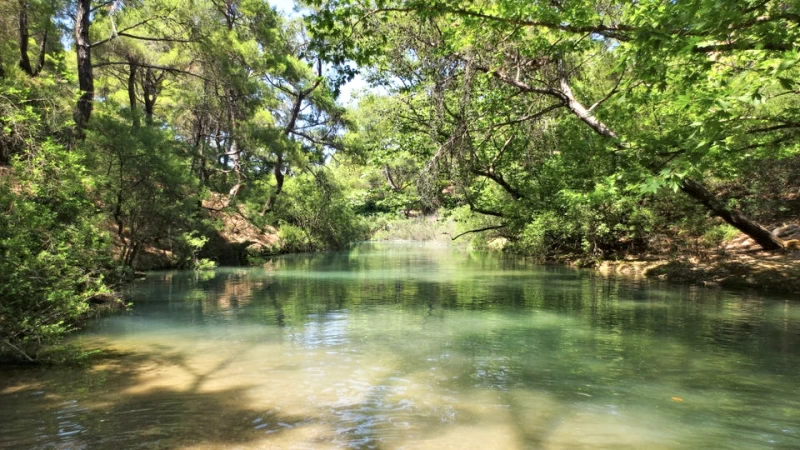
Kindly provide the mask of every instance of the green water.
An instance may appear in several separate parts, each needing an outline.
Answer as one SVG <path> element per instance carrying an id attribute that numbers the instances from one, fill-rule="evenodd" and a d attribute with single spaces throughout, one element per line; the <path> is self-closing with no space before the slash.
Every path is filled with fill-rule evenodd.
<path id="1" fill-rule="evenodd" d="M 110 350 L 109 355 L 88 367 L 0 371 L 0 448 L 111 449 L 148 448 L 189 449 L 240 448 L 523 449 L 629 448 L 642 449 L 800 449 L 800 301 L 598 277 L 590 272 L 531 265 L 519 260 L 413 244 L 365 244 L 350 252 L 282 257 L 263 268 L 228 268 L 205 274 L 175 272 L 151 274 L 131 292 L 136 308 L 129 314 L 98 320 L 77 340 L 87 347 Z"/>

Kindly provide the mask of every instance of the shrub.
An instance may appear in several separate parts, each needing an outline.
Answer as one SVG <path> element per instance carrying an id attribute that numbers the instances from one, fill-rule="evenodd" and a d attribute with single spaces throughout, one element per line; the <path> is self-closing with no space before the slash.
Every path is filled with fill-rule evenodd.
<path id="1" fill-rule="evenodd" d="M 366 239 L 368 235 L 368 227 L 360 217 L 356 215 L 348 201 L 342 186 L 323 169 L 311 174 L 307 173 L 287 180 L 281 200 L 276 213 L 280 229 L 279 236 L 282 241 L 282 251 L 308 251 L 318 249 L 341 249 L 354 242 Z"/>
<path id="2" fill-rule="evenodd" d="M 108 241 L 100 226 L 102 217 L 95 212 L 97 208 L 88 198 L 83 182 L 84 172 L 75 154 L 47 142 L 37 153 L 23 164 L 18 161 L 12 175 L 0 180 L 0 300 L 0 346 L 6 351 L 30 360 L 35 358 L 42 345 L 56 342 L 89 312 L 89 299 L 100 293 L 108 292 L 103 275 L 110 266 L 107 249 Z"/>

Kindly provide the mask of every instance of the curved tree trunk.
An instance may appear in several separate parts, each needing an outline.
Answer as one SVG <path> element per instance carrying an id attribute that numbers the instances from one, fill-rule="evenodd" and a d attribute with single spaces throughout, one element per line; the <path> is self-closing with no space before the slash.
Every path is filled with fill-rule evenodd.
<path id="1" fill-rule="evenodd" d="M 765 250 L 777 250 L 785 247 L 785 242 L 761 225 L 747 217 L 739 211 L 726 207 L 715 195 L 699 182 L 686 178 L 680 186 L 681 190 L 702 204 L 714 214 L 722 218 L 724 221 L 738 229 L 750 237 Z"/>
<path id="2" fill-rule="evenodd" d="M 384 173 L 388 183 L 390 187 L 393 192 L 401 192 L 402 189 L 396 184 L 392 176 L 390 167 L 386 164 L 384 167 Z"/>
<path id="3" fill-rule="evenodd" d="M 275 191 L 269 196 L 260 213 L 261 216 L 271 211 L 275 204 L 279 195 L 282 191 L 285 177 L 283 173 L 283 152 L 278 152 L 276 163 L 273 171 L 276 181 Z"/>
<path id="4" fill-rule="evenodd" d="M 29 6 L 28 2 L 24 0 L 19 0 L 19 7 L 18 24 L 19 28 L 18 32 L 19 38 L 19 67 L 29 76 L 34 77 L 38 75 L 44 67 L 45 61 L 46 49 L 49 32 L 49 17 L 44 25 L 44 29 L 37 61 L 36 67 L 32 67 L 29 55 L 29 41 L 30 35 L 28 21 L 28 12 Z"/>

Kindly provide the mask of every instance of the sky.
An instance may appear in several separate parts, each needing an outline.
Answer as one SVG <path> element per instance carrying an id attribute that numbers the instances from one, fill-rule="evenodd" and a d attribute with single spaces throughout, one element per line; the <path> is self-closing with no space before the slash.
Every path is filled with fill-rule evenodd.
<path id="1" fill-rule="evenodd" d="M 340 95 L 338 101 L 344 105 L 353 105 L 355 102 L 354 94 L 359 91 L 365 90 L 369 90 L 369 87 L 365 80 L 358 74 L 354 79 L 342 86 Z M 276 8 L 280 12 L 289 17 L 298 17 L 303 13 L 300 11 L 295 10 L 297 4 L 295 0 L 269 0 L 270 4 Z"/>

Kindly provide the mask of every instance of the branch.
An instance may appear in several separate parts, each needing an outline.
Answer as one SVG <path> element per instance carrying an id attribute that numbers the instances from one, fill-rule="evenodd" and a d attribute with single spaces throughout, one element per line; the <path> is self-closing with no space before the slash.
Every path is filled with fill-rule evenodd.
<path id="1" fill-rule="evenodd" d="M 537 87 L 531 86 L 524 82 L 508 76 L 499 70 L 491 69 L 485 66 L 476 66 L 474 68 L 479 71 L 488 74 L 504 83 L 515 87 L 524 92 L 535 93 L 546 95 L 557 98 L 566 104 L 566 97 L 560 92 L 549 87 Z"/>
<path id="2" fill-rule="evenodd" d="M 622 80 L 624 77 L 624 72 L 619 78 L 616 83 L 612 90 L 604 97 L 596 102 L 588 108 L 588 112 L 592 112 L 596 108 L 601 105 L 610 98 L 617 92 Z"/>
<path id="3" fill-rule="evenodd" d="M 578 26 L 565 23 L 555 23 L 522 19 L 508 18 L 490 15 L 461 8 L 451 8 L 443 7 L 442 11 L 465 16 L 472 17 L 519 26 L 530 27 L 537 27 L 565 31 L 575 33 L 592 33 L 615 39 L 622 41 L 627 41 L 631 39 L 623 33 L 627 32 L 635 31 L 635 28 L 630 26 L 621 24 L 616 26 L 598 25 Z"/>
<path id="4" fill-rule="evenodd" d="M 614 146 L 619 149 L 625 149 L 625 145 L 620 141 L 618 135 L 604 123 L 599 120 L 576 99 L 567 79 L 567 75 L 563 65 L 563 61 L 559 61 L 559 81 L 561 89 L 560 93 L 567 102 L 569 108 L 579 119 L 585 123 L 597 133 L 603 136 L 613 139 Z"/>
<path id="5" fill-rule="evenodd" d="M 94 13 L 96 11 L 100 9 L 108 6 L 116 2 L 116 0 L 108 0 L 98 4 L 93 8 L 90 9 L 90 13 Z"/>
<path id="6" fill-rule="evenodd" d="M 18 347 L 12 344 L 6 339 L 4 339 L 3 342 L 6 346 L 12 349 L 17 352 L 30 362 L 35 362 L 35 360 L 31 357 L 28 354 Z"/>
<path id="7" fill-rule="evenodd" d="M 502 224 L 504 225 L 499 225 L 486 227 L 478 229 L 471 230 L 463 232 L 451 238 L 452 241 L 454 241 L 460 237 L 466 235 L 466 234 L 475 233 L 493 230 L 505 228 L 508 225 Z"/>
<path id="8" fill-rule="evenodd" d="M 770 147 L 780 144 L 787 141 L 794 140 L 794 136 L 790 134 L 771 141 L 763 143 L 758 143 L 736 148 L 732 149 L 733 152 L 739 152 L 753 149 L 757 148 Z"/>
<path id="9" fill-rule="evenodd" d="M 774 43 L 756 42 L 736 41 L 738 42 L 712 44 L 700 46 L 696 46 L 692 48 L 692 52 L 697 53 L 705 53 L 724 52 L 736 50 L 750 50 L 785 51 L 790 51 L 794 49 L 794 45 L 790 43 Z"/>
<path id="10" fill-rule="evenodd" d="M 532 120 L 536 119 L 552 111 L 562 107 L 567 106 L 563 103 L 557 103 L 552 105 L 551 105 L 544 109 L 535 113 L 514 119 L 508 120 L 508 121 L 493 125 L 492 128 L 498 128 L 502 127 Z"/>
<path id="11" fill-rule="evenodd" d="M 511 186 L 501 175 L 497 173 L 492 170 L 487 170 L 485 171 L 477 169 L 473 169 L 472 172 L 476 175 L 482 176 L 489 179 L 493 181 L 502 187 L 514 200 L 520 200 L 524 196 L 516 189 Z"/>
<path id="12" fill-rule="evenodd" d="M 496 211 L 489 210 L 482 208 L 474 206 L 475 205 L 470 202 L 468 202 L 471 211 L 477 213 L 491 216 L 500 218 L 504 218 L 505 216 L 504 214 Z"/>
<path id="13" fill-rule="evenodd" d="M 190 72 L 185 70 L 172 67 L 154 65 L 148 64 L 136 63 L 137 66 L 145 68 L 150 68 L 154 69 L 163 70 L 172 73 L 176 73 L 188 75 L 210 82 L 211 80 L 201 75 Z M 131 64 L 127 61 L 110 61 L 91 65 L 93 68 L 97 68 L 107 66 L 124 65 L 126 66 Z"/>
<path id="14" fill-rule="evenodd" d="M 792 122 L 785 122 L 781 124 L 763 128 L 748 130 L 747 133 L 761 133 L 774 131 L 778 130 L 796 128 L 800 128 L 800 123 Z"/>
<path id="15" fill-rule="evenodd" d="M 489 165 L 490 169 L 493 170 L 497 163 L 510 145 L 512 143 L 516 136 L 512 134 L 505 142 L 502 147 L 498 152 L 492 159 Z M 496 144 L 495 147 L 496 149 Z"/>
<path id="16" fill-rule="evenodd" d="M 341 144 L 334 141 L 327 140 L 318 138 L 294 129 L 295 130 L 289 130 L 289 133 L 303 138 L 315 144 L 323 145 L 337 150 L 343 150 L 344 148 Z"/>
<path id="17" fill-rule="evenodd" d="M 117 31 L 107 38 L 91 44 L 89 45 L 91 48 L 99 46 L 117 38 L 121 34 L 145 24 L 149 22 L 162 17 L 158 16 L 154 16 L 143 20 Z"/>
<path id="18" fill-rule="evenodd" d="M 197 40 L 162 37 L 150 37 L 134 35 L 124 32 L 118 32 L 117 35 L 139 40 L 151 41 L 158 42 L 168 42 L 189 43 L 200 42 Z"/>

